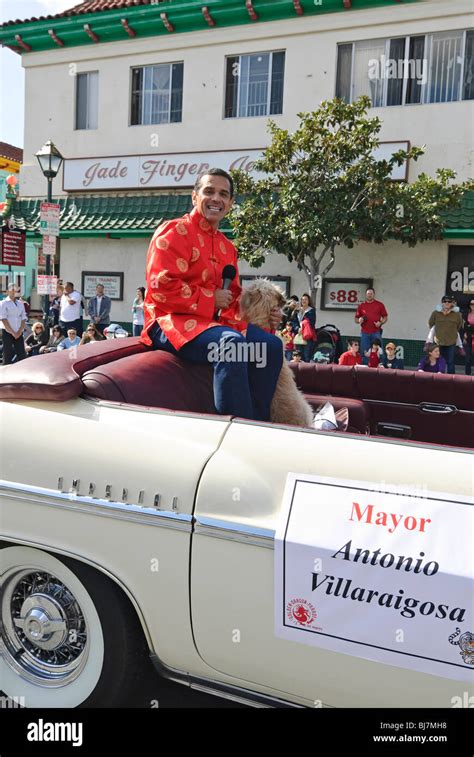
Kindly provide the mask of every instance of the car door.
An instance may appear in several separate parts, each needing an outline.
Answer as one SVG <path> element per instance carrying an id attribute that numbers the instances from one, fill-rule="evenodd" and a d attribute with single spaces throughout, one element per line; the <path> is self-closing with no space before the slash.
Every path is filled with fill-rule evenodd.
<path id="1" fill-rule="evenodd" d="M 230 426 L 218 450 L 206 467 L 200 481 L 195 508 L 195 530 L 192 543 L 191 598 L 193 630 L 196 645 L 202 658 L 218 672 L 241 680 L 243 686 L 284 699 L 311 706 L 328 705 L 345 707 L 448 706 L 461 684 L 422 673 L 387 665 L 277 637 L 274 630 L 274 557 L 275 535 L 288 472 L 355 480 L 363 479 L 419 487 L 421 481 L 431 481 L 440 491 L 444 486 L 456 491 L 469 491 L 469 473 L 464 454 L 430 448 L 335 433 L 322 433 L 235 420 Z"/>

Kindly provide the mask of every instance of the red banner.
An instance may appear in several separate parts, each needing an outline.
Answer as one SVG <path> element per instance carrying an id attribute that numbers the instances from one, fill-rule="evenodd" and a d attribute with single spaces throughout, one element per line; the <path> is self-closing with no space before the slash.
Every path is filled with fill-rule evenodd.
<path id="1" fill-rule="evenodd" d="M 2 229 L 1 255 L 1 260 L 3 265 L 25 266 L 26 231 L 11 230 L 5 227 Z"/>

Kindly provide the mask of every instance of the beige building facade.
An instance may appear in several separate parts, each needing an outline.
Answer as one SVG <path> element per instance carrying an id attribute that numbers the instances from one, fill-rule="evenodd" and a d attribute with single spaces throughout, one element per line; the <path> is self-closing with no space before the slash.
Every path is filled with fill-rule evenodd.
<path id="1" fill-rule="evenodd" d="M 130 39 L 79 46 L 67 46 L 23 54 L 26 77 L 25 144 L 21 180 L 23 198 L 42 198 L 46 184 L 33 154 L 50 138 L 68 161 L 87 158 L 92 164 L 113 165 L 106 160 L 114 156 L 150 156 L 171 162 L 175 153 L 203 153 L 212 165 L 215 151 L 235 151 L 244 156 L 268 145 L 267 115 L 225 117 L 228 58 L 233 55 L 240 65 L 251 55 L 284 52 L 282 112 L 271 115 L 278 126 L 292 130 L 298 123 L 297 112 L 315 110 L 321 101 L 338 95 L 338 53 L 343 45 L 352 45 L 351 92 L 354 97 L 368 87 L 358 71 L 372 49 L 379 60 L 381 49 L 390 53 L 390 41 L 405 38 L 408 52 L 412 41 L 424 36 L 426 66 L 425 102 L 410 102 L 404 92 L 402 104 L 390 104 L 378 93 L 379 105 L 370 111 L 383 121 L 380 137 L 383 142 L 406 142 L 426 148 L 423 158 L 407 167 L 409 182 L 423 172 L 433 175 L 439 166 L 456 170 L 458 182 L 473 176 L 473 100 L 466 82 L 472 65 L 472 5 L 470 0 L 422 0 L 410 3 L 392 3 L 364 9 L 287 18 L 281 20 Z M 468 278 L 473 269 L 474 243 L 465 222 L 462 228 L 449 232 L 442 241 L 421 244 L 412 249 L 394 242 L 378 246 L 360 243 L 351 250 L 340 248 L 329 277 L 349 280 L 372 279 L 378 299 L 384 300 L 390 315 L 384 335 L 401 340 L 425 340 L 428 316 L 445 290 L 452 270 L 468 259 Z M 150 234 L 120 236 L 120 232 L 87 236 L 61 232 L 60 277 L 81 286 L 83 271 L 123 272 L 123 298 L 114 302 L 113 320 L 130 323 L 132 302 L 136 287 L 144 284 L 145 258 Z M 182 120 L 171 123 L 132 125 L 134 69 L 182 62 Z M 104 191 L 82 189 L 79 181 L 67 192 L 62 189 L 62 176 L 54 181 L 55 196 L 71 201 L 89 196 L 94 200 L 117 198 L 126 207 L 126 197 L 189 194 L 190 188 L 171 175 L 163 188 L 141 188 L 135 178 L 126 189 L 115 186 L 112 175 Z M 290 277 L 289 290 L 300 296 L 308 287 L 305 276 L 282 255 L 271 254 L 259 270 L 241 262 L 240 274 Z M 78 76 L 93 73 L 96 110 L 92 115 L 93 128 L 77 128 Z M 318 301 L 318 323 L 335 323 L 344 335 L 357 333 L 352 310 L 322 310 Z M 441 80 L 439 66 L 452 78 L 449 86 Z M 444 94 L 436 95 L 436 87 L 444 88 Z"/>

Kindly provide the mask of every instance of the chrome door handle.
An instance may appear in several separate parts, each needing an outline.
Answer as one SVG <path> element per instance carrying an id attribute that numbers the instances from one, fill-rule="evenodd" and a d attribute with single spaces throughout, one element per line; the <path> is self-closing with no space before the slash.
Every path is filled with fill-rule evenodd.
<path id="1" fill-rule="evenodd" d="M 453 414 L 457 412 L 457 408 L 452 405 L 444 405 L 433 403 L 421 403 L 420 408 L 422 412 L 432 413 L 439 414 Z"/>

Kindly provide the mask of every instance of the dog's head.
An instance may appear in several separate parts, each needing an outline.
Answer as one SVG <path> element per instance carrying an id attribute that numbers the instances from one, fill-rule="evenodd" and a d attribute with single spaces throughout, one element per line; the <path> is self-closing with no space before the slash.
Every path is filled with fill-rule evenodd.
<path id="1" fill-rule="evenodd" d="M 270 328 L 270 314 L 273 307 L 281 307 L 285 304 L 286 300 L 281 290 L 275 285 L 267 279 L 262 278 L 256 280 L 243 290 L 240 300 L 240 306 L 242 318 L 247 321 L 264 328 Z"/>

